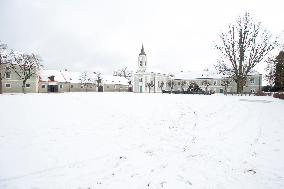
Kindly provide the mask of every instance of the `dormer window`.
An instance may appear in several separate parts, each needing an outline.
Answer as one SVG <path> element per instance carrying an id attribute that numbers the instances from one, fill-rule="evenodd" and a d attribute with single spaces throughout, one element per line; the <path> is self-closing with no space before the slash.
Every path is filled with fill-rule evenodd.
<path id="1" fill-rule="evenodd" d="M 11 78 L 11 73 L 10 72 L 6 72 L 5 76 L 7 76 L 4 78 L 9 79 Z"/>

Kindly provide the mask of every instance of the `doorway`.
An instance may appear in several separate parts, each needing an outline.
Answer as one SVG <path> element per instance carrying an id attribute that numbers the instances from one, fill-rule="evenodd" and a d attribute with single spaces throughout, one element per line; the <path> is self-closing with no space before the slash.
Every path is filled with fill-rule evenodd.
<path id="1" fill-rule="evenodd" d="M 52 92 L 58 92 L 58 85 L 48 85 L 48 92 L 54 93 Z"/>

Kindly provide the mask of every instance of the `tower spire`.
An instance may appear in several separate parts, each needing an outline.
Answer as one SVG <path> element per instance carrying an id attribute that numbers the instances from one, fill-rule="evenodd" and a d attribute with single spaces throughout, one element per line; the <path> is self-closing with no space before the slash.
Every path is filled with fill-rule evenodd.
<path id="1" fill-rule="evenodd" d="M 139 55 L 146 55 L 146 53 L 145 53 L 143 44 L 142 42 L 142 46 L 141 51 Z"/>

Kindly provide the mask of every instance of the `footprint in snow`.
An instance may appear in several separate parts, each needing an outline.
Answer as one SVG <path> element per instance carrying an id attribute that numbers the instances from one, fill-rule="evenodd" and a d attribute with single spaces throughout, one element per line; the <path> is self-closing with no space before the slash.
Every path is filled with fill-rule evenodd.
<path id="1" fill-rule="evenodd" d="M 168 182 L 164 181 L 160 183 L 160 185 L 163 189 L 164 185 Z"/>
<path id="2" fill-rule="evenodd" d="M 256 174 L 256 171 L 252 169 L 247 169 L 249 170 L 246 170 L 243 172 L 247 173 Z"/>

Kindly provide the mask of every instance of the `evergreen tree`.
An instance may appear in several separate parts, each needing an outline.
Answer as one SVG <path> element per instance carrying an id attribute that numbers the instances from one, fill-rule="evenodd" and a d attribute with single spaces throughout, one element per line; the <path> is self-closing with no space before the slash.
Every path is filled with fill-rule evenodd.
<path id="1" fill-rule="evenodd" d="M 279 91 L 284 91 L 284 51 L 280 51 L 280 52 L 276 58 L 275 59 L 275 75 L 274 79 L 275 78 L 274 82 L 276 90 Z"/>

